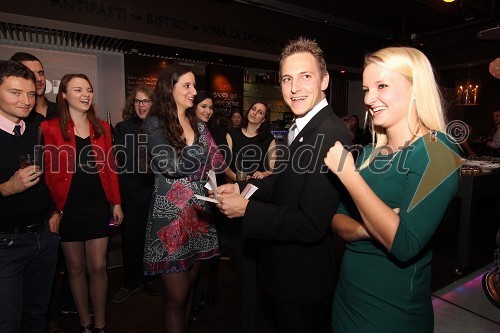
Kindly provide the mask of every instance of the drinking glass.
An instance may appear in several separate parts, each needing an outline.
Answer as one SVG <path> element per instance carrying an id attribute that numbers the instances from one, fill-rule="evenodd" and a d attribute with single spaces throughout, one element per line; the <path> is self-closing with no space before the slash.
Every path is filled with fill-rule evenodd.
<path id="1" fill-rule="evenodd" d="M 236 181 L 246 181 L 247 177 L 247 173 L 242 171 L 237 171 L 236 174 Z"/>

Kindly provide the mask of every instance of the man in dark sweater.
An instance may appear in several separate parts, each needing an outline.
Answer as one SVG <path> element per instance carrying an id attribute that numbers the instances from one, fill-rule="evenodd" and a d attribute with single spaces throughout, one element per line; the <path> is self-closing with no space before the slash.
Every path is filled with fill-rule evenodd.
<path id="1" fill-rule="evenodd" d="M 58 239 L 57 232 L 63 212 L 54 210 L 54 204 L 39 167 L 32 165 L 20 169 L 19 156 L 25 154 L 32 154 L 38 142 L 38 128 L 32 123 L 24 122 L 35 102 L 35 78 L 33 73 L 25 66 L 15 61 L 0 61 L 0 154 L 2 161 L 0 167 L 0 332 L 45 332 L 45 321 L 57 257 Z"/>
<path id="2" fill-rule="evenodd" d="M 40 59 L 30 53 L 20 52 L 16 52 L 10 59 L 18 62 L 29 68 L 33 73 L 35 77 L 35 86 L 36 90 L 35 103 L 32 107 L 31 111 L 24 121 L 34 124 L 35 127 L 38 127 L 42 121 L 51 119 L 57 116 L 57 104 L 48 100 L 45 95 L 46 85 L 46 76 L 44 67 Z M 64 274 L 63 279 L 54 277 L 54 284 L 51 299 L 49 306 L 49 313 L 47 317 L 47 333 L 56 333 L 60 331 L 60 314 L 62 306 L 67 307 L 71 312 L 73 308 L 76 314 L 76 308 L 70 292 L 68 274 Z M 59 254 L 57 266 L 59 271 L 67 272 L 66 270 L 61 248 L 59 248 Z"/>
<path id="3" fill-rule="evenodd" d="M 42 62 L 32 54 L 23 52 L 16 52 L 10 59 L 21 63 L 30 69 L 35 76 L 36 90 L 36 100 L 29 115 L 25 120 L 28 122 L 34 122 L 37 126 L 44 120 L 48 120 L 54 118 L 57 114 L 57 107 L 56 103 L 50 101 L 45 97 L 46 81 L 45 71 Z"/>

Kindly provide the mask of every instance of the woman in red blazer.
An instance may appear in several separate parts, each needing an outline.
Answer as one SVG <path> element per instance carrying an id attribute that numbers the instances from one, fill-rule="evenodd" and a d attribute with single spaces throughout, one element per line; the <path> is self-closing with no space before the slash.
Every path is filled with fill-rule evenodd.
<path id="1" fill-rule="evenodd" d="M 59 113 L 58 117 L 44 122 L 40 125 L 43 133 L 45 146 L 44 158 L 45 164 L 45 178 L 58 209 L 64 212 L 60 227 L 61 242 L 69 274 L 70 285 L 84 333 L 105 333 L 105 309 L 107 288 L 106 255 L 108 240 L 107 233 L 110 203 L 113 207 L 113 220 L 116 225 L 122 224 L 123 216 L 117 175 L 115 168 L 111 134 L 109 125 L 97 118 L 93 103 L 93 88 L 88 78 L 82 74 L 66 74 L 61 81 L 57 98 Z M 85 273 L 87 267 L 90 277 L 90 293 L 96 321 L 93 326 L 88 309 L 88 296 L 89 290 Z"/>

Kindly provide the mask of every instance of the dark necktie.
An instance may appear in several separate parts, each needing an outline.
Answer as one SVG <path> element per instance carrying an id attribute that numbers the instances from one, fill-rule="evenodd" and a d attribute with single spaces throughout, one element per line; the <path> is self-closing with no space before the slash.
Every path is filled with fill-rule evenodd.
<path id="1" fill-rule="evenodd" d="M 293 120 L 292 124 L 289 129 L 287 136 L 287 145 L 290 146 L 293 141 L 295 137 L 295 130 L 297 126 L 294 119 L 294 122 Z"/>
<path id="2" fill-rule="evenodd" d="M 14 130 L 13 129 L 14 136 L 21 136 L 21 125 L 15 125 Z"/>

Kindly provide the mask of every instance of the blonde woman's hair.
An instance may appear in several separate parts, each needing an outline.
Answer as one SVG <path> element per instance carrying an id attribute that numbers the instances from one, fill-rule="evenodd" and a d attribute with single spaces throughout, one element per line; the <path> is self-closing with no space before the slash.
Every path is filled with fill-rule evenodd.
<path id="1" fill-rule="evenodd" d="M 435 78 L 432 66 L 426 56 L 420 51 L 414 48 L 408 47 L 388 47 L 367 55 L 364 62 L 364 68 L 371 64 L 375 64 L 400 74 L 411 83 L 411 101 L 408 110 L 408 126 L 412 134 L 417 134 L 411 124 L 413 124 L 412 115 L 412 110 L 416 111 L 417 118 L 414 123 L 419 125 L 417 129 L 425 132 L 432 130 L 445 131 L 446 123 L 444 115 L 444 106 L 443 99 Z M 385 146 L 387 143 L 387 138 L 385 129 L 378 127 L 374 127 L 372 122 L 372 129 L 375 134 L 376 140 L 376 148 Z M 359 168 L 365 168 L 375 156 L 370 156 Z M 375 148 L 372 152 L 373 155 L 380 150 Z"/>

